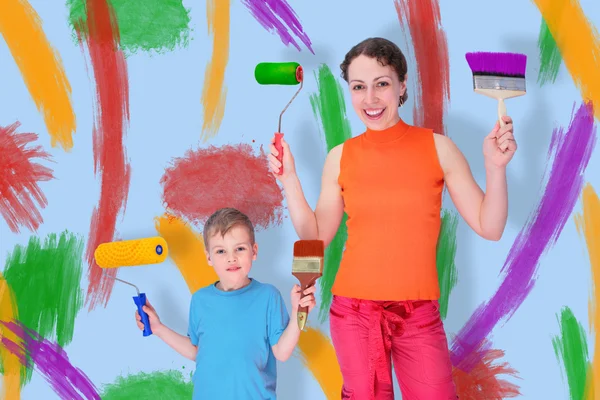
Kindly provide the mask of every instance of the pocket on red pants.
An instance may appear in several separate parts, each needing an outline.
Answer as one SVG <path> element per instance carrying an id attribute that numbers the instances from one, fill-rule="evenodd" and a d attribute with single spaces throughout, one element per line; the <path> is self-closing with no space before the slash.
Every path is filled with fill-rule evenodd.
<path id="1" fill-rule="evenodd" d="M 415 337 L 421 358 L 422 371 L 424 382 L 431 384 L 437 384 L 452 381 L 452 366 L 446 336 L 443 325 L 436 307 L 434 307 L 433 313 L 425 324 L 421 324 L 418 328 L 419 333 Z"/>

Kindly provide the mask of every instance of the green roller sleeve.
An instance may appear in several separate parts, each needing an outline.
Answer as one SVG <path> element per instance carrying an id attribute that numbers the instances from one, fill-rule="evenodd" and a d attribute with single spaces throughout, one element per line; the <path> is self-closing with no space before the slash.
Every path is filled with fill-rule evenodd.
<path id="1" fill-rule="evenodd" d="M 288 62 L 272 63 L 264 62 L 257 65 L 255 69 L 255 78 L 258 83 L 262 85 L 295 85 L 301 82 L 303 78 L 303 70 L 299 63 L 293 62 Z"/>

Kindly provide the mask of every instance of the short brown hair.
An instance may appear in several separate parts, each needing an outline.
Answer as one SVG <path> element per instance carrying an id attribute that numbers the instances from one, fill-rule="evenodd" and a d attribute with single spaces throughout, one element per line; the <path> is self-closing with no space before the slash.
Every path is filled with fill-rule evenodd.
<path id="1" fill-rule="evenodd" d="M 398 76 L 400 82 L 404 82 L 405 77 L 408 68 L 406 59 L 404 55 L 397 45 L 386 39 L 378 37 L 366 39 L 354 46 L 346 55 L 343 62 L 340 64 L 341 72 L 341 77 L 348 83 L 348 68 L 351 62 L 358 56 L 363 55 L 372 58 L 376 58 L 379 63 L 383 66 L 389 65 L 394 69 Z M 408 98 L 407 90 L 406 89 L 401 99 L 401 104 L 405 103 Z"/>
<path id="2" fill-rule="evenodd" d="M 246 228 L 250 236 L 251 244 L 254 245 L 255 241 L 255 233 L 253 225 L 247 215 L 234 208 L 221 208 L 212 214 L 204 224 L 203 237 L 206 250 L 208 251 L 208 239 L 218 233 L 223 236 L 233 228 L 237 226 L 242 226 Z"/>

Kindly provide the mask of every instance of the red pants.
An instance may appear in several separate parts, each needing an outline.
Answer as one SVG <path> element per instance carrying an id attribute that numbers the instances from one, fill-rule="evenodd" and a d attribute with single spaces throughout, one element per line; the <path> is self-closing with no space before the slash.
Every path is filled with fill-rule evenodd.
<path id="1" fill-rule="evenodd" d="M 439 312 L 439 305 L 437 301 L 412 301 L 390 302 L 363 300 L 334 296 L 330 311 L 330 330 L 344 382 L 341 395 L 341 399 L 366 400 L 393 400 L 392 363 L 401 389 L 403 400 L 453 400 L 457 398 L 452 376 L 452 369 L 446 336 Z"/>

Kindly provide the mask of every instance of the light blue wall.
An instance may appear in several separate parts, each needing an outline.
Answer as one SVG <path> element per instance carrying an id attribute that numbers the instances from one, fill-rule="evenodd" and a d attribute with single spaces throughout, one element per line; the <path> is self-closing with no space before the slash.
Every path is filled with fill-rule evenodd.
<path id="1" fill-rule="evenodd" d="M 153 218 L 164 212 L 159 181 L 170 161 L 192 147 L 256 141 L 253 147 L 266 146 L 276 127 L 278 114 L 295 90 L 288 87 L 258 87 L 253 78 L 254 65 L 262 61 L 299 61 L 306 70 L 305 88 L 284 116 L 283 129 L 295 155 L 297 169 L 310 205 L 316 205 L 326 147 L 307 96 L 318 91 L 313 73 L 323 62 L 339 77 L 339 64 L 351 46 L 369 36 L 384 36 L 407 48 L 392 1 L 290 1 L 312 42 L 316 54 L 285 47 L 277 36 L 264 31 L 241 2 L 231 2 L 230 56 L 226 74 L 227 98 L 225 115 L 218 135 L 205 144 L 199 141 L 202 122 L 201 97 L 205 66 L 211 55 L 212 38 L 207 35 L 205 2 L 187 0 L 194 29 L 190 46 L 158 57 L 140 53 L 128 58 L 131 116 L 125 144 L 133 172 L 126 214 L 117 221 L 117 232 L 125 239 L 156 235 Z M 477 305 L 491 297 L 500 282 L 499 272 L 518 233 L 540 200 L 552 128 L 569 125 L 574 104 L 580 105 L 581 95 L 563 65 L 556 82 L 540 88 L 536 83 L 539 66 L 537 41 L 542 17 L 531 1 L 480 2 L 472 0 L 459 2 L 441 1 L 441 13 L 450 53 L 451 104 L 446 117 L 447 132 L 465 154 L 480 185 L 485 185 L 481 142 L 496 120 L 495 102 L 473 94 L 470 70 L 464 58 L 465 52 L 483 50 L 522 52 L 528 55 L 528 95 L 507 102 L 508 111 L 514 120 L 519 149 L 508 169 L 510 204 L 508 224 L 501 242 L 486 242 L 469 229 L 463 221 L 459 222 L 457 261 L 459 281 L 450 298 L 449 312 L 445 325 L 450 338 L 465 324 Z M 65 229 L 87 237 L 91 212 L 98 200 L 98 184 L 93 172 L 92 138 L 94 90 L 82 51 L 72 40 L 64 2 L 35 0 L 31 2 L 42 19 L 47 37 L 60 54 L 73 90 L 73 99 L 78 125 L 71 154 L 50 146 L 49 135 L 4 41 L 0 41 L 0 126 L 21 121 L 20 132 L 37 132 L 40 144 L 53 155 L 55 180 L 40 184 L 50 203 L 43 211 L 44 223 L 36 234 L 42 237 Z M 555 314 L 567 304 L 587 329 L 590 268 L 585 246 L 570 218 L 555 246 L 542 257 L 537 285 L 510 321 L 493 332 L 494 347 L 507 351 L 505 359 L 523 379 L 516 381 L 526 399 L 568 399 L 568 390 L 550 340 L 560 332 Z M 76 321 L 74 341 L 65 348 L 72 363 L 86 373 L 97 386 L 114 381 L 117 375 L 165 369 L 194 370 L 192 365 L 154 337 L 143 338 L 135 325 L 131 287 L 116 284 L 108 306 L 89 313 L 84 308 Z M 119 276 L 143 288 L 167 325 L 184 334 L 190 297 L 186 284 L 170 259 L 162 265 L 120 269 Z M 272 282 L 282 291 L 289 307 L 288 291 L 295 282 L 290 270 L 293 242 L 298 239 L 288 218 L 282 225 L 257 233 L 260 252 L 252 273 L 257 279 Z M 325 399 L 317 383 L 296 357 L 279 366 L 278 393 L 282 399 Z M 12 234 L 4 220 L 0 221 L 0 264 L 17 244 L 26 245 L 31 233 Z M 23 390 L 22 399 L 52 399 L 56 396 L 41 376 L 37 374 Z M 585 180 L 600 188 L 600 157 L 595 152 L 587 169 Z M 582 7 L 596 26 L 600 25 L 600 6 L 593 0 L 582 0 Z M 365 129 L 349 107 L 348 114 L 354 136 Z M 413 95 L 401 115 L 408 123 L 412 122 Z M 409 79 L 414 82 L 414 56 L 409 57 Z M 73 189 L 81 198 L 65 194 Z M 453 209 L 447 197 L 444 206 Z M 590 354 L 594 347 L 589 334 Z M 346 104 L 351 102 L 346 89 Z"/>

